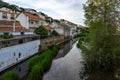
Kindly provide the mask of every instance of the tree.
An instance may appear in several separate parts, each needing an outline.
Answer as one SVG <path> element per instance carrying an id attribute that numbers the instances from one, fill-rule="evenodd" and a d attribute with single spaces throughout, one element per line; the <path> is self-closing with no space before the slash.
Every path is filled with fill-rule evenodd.
<path id="1" fill-rule="evenodd" d="M 86 63 L 87 63 L 93 68 L 98 69 L 103 68 L 107 70 L 113 68 L 114 66 L 114 62 L 115 64 L 114 59 L 115 59 L 114 56 L 114 50 L 116 47 L 115 42 L 116 44 L 116 37 L 115 37 L 118 25 L 119 25 L 119 20 L 118 20 L 120 15 L 119 14 L 120 1 L 118 0 L 88 0 L 86 4 L 85 6 L 84 4 L 85 15 L 86 19 L 85 23 L 88 27 L 89 25 L 89 32 L 90 32 L 88 36 L 89 40 L 90 40 L 89 44 L 90 50 L 89 49 L 89 54 L 85 55 L 87 56 Z"/>
<path id="2" fill-rule="evenodd" d="M 45 26 L 38 26 L 40 27 L 36 28 L 34 32 L 39 35 L 40 35 L 40 36 L 42 39 L 47 37 L 48 35 L 48 31 L 43 27 Z"/>
<path id="3" fill-rule="evenodd" d="M 59 35 L 57 31 L 53 30 L 52 33 L 52 35 L 57 36 Z"/>

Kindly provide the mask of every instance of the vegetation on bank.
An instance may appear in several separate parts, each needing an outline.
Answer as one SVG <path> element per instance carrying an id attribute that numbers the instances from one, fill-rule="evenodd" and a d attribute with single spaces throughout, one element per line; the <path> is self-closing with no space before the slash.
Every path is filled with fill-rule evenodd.
<path id="1" fill-rule="evenodd" d="M 87 70 L 97 70 L 101 69 L 109 71 L 107 70 L 111 70 L 110 71 L 114 70 L 114 67 L 120 65 L 119 61 L 120 59 L 120 53 L 119 55 L 120 47 L 120 42 L 118 37 L 119 35 L 115 33 L 117 33 L 117 29 L 119 25 L 117 24 L 120 22 L 116 23 L 118 15 L 116 15 L 118 11 L 119 12 L 117 8 L 120 7 L 120 5 L 119 0 L 113 0 L 115 1 L 107 0 L 98 1 L 94 0 L 90 0 L 92 1 L 87 1 L 87 2 L 84 6 L 86 20 L 85 22 L 89 29 L 85 31 L 81 31 L 80 36 L 79 42 L 78 42 L 77 46 L 81 48 L 83 52 L 84 64 L 88 66 L 85 67 L 90 68 Z M 89 34 L 88 32 L 89 30 Z"/>
<path id="2" fill-rule="evenodd" d="M 2 34 L 1 33 L 0 38 L 7 39 L 13 38 L 13 35 L 11 34 Z"/>
<path id="3" fill-rule="evenodd" d="M 2 80 L 18 80 L 19 78 L 17 73 L 10 71 L 6 73 L 5 73 L 2 78 Z"/>
<path id="4" fill-rule="evenodd" d="M 29 80 L 41 80 L 44 73 L 49 70 L 52 63 L 53 58 L 56 56 L 60 48 L 58 45 L 54 45 L 56 46 L 53 46 L 43 52 L 39 55 L 31 59 L 29 63 L 29 68 L 30 72 L 29 76 Z"/>

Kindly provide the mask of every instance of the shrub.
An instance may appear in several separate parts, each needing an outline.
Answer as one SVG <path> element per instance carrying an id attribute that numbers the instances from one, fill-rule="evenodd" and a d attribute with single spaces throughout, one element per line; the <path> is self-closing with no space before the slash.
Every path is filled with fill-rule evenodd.
<path id="1" fill-rule="evenodd" d="M 52 33 L 52 35 L 56 36 L 60 36 L 59 35 L 57 31 L 53 30 Z"/>
<path id="2" fill-rule="evenodd" d="M 41 80 L 42 79 L 43 71 L 43 66 L 42 65 L 38 65 L 38 64 L 34 66 L 29 76 L 29 80 Z"/>
<path id="3" fill-rule="evenodd" d="M 29 63 L 29 70 L 33 70 L 32 69 L 37 63 L 41 62 L 44 58 L 44 54 L 39 54 L 41 55 L 38 55 L 32 58 Z"/>
<path id="4" fill-rule="evenodd" d="M 3 75 L 3 76 L 2 80 L 18 80 L 19 78 L 17 73 L 10 71 L 6 73 Z"/>
<path id="5" fill-rule="evenodd" d="M 6 39 L 14 38 L 13 37 L 13 35 L 11 34 L 1 34 L 0 37 Z"/>
<path id="6" fill-rule="evenodd" d="M 48 49 L 39 55 L 31 59 L 29 63 L 30 74 L 29 77 L 30 80 L 38 80 L 42 79 L 42 75 L 47 71 L 49 70 L 52 63 L 53 58 L 56 56 L 60 48 L 58 45 L 54 45 L 56 46 L 51 46 L 50 49 Z"/>

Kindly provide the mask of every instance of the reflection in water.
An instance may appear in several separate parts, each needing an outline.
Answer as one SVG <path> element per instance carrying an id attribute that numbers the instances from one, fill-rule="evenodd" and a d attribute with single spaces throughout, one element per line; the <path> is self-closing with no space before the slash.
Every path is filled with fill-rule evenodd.
<path id="1" fill-rule="evenodd" d="M 58 54 L 55 59 L 57 59 L 63 57 L 72 49 L 73 45 L 76 41 L 76 39 L 72 39 L 74 40 L 71 40 L 62 44 L 61 45 L 61 49 L 60 49 Z"/>
<path id="2" fill-rule="evenodd" d="M 117 79 L 116 78 L 114 72 L 101 70 L 93 70 L 95 69 L 89 70 L 91 69 L 87 66 L 89 65 L 84 65 L 80 71 L 80 76 L 81 80 L 119 80 Z M 81 64 L 83 65 L 83 61 Z"/>
<path id="3" fill-rule="evenodd" d="M 28 70 L 28 64 L 30 59 L 27 60 L 21 63 L 10 69 L 4 72 L 10 71 L 13 71 L 18 73 L 21 80 L 27 80 Z M 71 40 L 67 42 L 66 42 L 62 44 L 61 43 L 61 48 L 56 58 L 59 58 L 65 56 L 71 49 L 73 45 L 73 42 L 74 44 L 76 40 Z M 1 76 L 2 78 L 2 75 L 5 73 L 2 73 L 0 74 Z"/>

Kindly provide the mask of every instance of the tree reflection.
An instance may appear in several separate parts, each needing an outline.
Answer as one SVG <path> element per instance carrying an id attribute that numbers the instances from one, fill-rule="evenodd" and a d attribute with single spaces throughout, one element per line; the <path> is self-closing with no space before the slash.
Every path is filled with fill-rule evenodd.
<path id="1" fill-rule="evenodd" d="M 100 70 L 91 69 L 89 66 L 90 65 L 88 65 L 83 62 L 82 63 L 83 65 L 80 70 L 80 79 L 83 80 L 120 80 L 115 77 L 115 73 L 112 71 L 106 71 L 102 69 Z"/>

